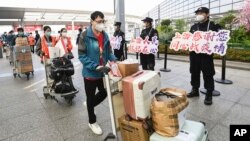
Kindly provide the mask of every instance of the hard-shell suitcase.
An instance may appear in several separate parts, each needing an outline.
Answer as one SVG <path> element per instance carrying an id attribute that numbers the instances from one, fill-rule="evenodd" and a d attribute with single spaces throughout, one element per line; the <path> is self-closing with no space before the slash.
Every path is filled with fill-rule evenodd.
<path id="1" fill-rule="evenodd" d="M 183 127 L 182 128 L 178 135 L 174 137 L 165 137 L 158 134 L 156 132 L 151 135 L 150 137 L 150 141 L 208 141 L 208 132 L 203 123 L 194 121 L 186 120 Z"/>
<path id="2" fill-rule="evenodd" d="M 131 118 L 136 119 L 145 119 L 150 116 L 150 107 L 152 99 L 155 95 L 155 94 L 159 92 L 161 83 L 160 79 L 160 75 L 159 72 L 153 71 L 138 71 L 138 72 L 130 76 L 124 78 L 122 81 L 123 96 L 124 102 L 125 111 Z"/>

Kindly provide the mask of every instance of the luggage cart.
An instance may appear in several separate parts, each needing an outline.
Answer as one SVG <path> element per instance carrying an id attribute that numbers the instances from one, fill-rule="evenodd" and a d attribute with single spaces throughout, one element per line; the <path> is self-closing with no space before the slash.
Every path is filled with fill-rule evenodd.
<path id="1" fill-rule="evenodd" d="M 21 46 L 23 47 L 14 47 L 13 55 L 14 57 L 14 62 L 13 75 L 15 79 L 17 75 L 20 79 L 21 78 L 21 74 L 25 74 L 27 78 L 28 81 L 30 77 L 30 74 L 34 75 L 34 73 L 32 59 L 30 48 L 31 47 L 25 46 Z M 25 58 L 27 57 L 28 59 Z"/>
<path id="2" fill-rule="evenodd" d="M 76 95 L 79 91 L 77 88 L 76 90 L 66 93 L 55 93 L 54 88 L 53 90 L 53 86 L 54 80 L 50 79 L 49 74 L 50 76 L 51 64 L 51 60 L 45 58 L 44 61 L 45 72 L 46 80 L 46 86 L 43 87 L 43 92 L 45 99 L 48 99 L 49 97 L 57 102 L 60 102 L 57 99 L 57 97 L 63 97 L 68 104 L 71 105 L 73 104 L 73 100 Z M 69 79 L 70 83 L 72 83 L 73 85 L 72 78 L 71 76 Z"/>
<path id="3" fill-rule="evenodd" d="M 106 87 L 108 100 L 110 112 L 111 121 L 112 129 L 112 133 L 109 133 L 104 140 L 105 141 L 107 141 L 109 139 L 116 139 L 117 141 L 119 140 L 117 134 L 117 130 L 116 126 L 117 128 L 116 121 L 115 122 L 116 118 L 114 110 L 113 95 L 112 97 L 110 78 L 108 74 L 105 74 L 105 85 Z"/>
<path id="4" fill-rule="evenodd" d="M 13 46 L 9 46 L 10 52 L 8 60 L 9 58 L 9 61 L 10 65 L 14 66 L 14 51 Z"/>

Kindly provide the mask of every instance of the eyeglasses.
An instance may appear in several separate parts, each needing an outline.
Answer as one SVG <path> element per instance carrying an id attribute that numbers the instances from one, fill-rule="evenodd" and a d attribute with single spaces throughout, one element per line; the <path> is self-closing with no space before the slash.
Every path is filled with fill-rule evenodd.
<path id="1" fill-rule="evenodd" d="M 100 24 L 101 23 L 106 23 L 106 20 L 98 20 L 100 21 L 95 21 L 95 22 Z"/>

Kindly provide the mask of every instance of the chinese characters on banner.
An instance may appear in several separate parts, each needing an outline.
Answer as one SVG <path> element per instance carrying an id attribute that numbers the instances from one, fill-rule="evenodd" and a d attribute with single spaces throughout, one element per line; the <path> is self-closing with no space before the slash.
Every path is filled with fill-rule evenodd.
<path id="1" fill-rule="evenodd" d="M 147 40 L 149 39 L 148 36 L 147 36 L 144 41 L 141 37 L 137 37 L 136 39 L 131 39 L 130 44 L 128 44 L 128 52 L 132 53 L 136 53 L 151 54 L 156 54 L 158 51 L 159 42 L 157 38 L 157 36 L 152 37 L 152 41 Z"/>
<path id="2" fill-rule="evenodd" d="M 122 36 L 115 36 L 117 37 L 112 36 L 110 39 L 110 43 L 112 48 L 115 49 L 119 50 L 121 45 L 122 40 Z"/>
<path id="3" fill-rule="evenodd" d="M 230 37 L 230 31 L 228 30 L 221 30 L 217 32 L 211 31 L 206 32 L 198 31 L 194 32 L 193 34 L 189 32 L 185 32 L 181 34 L 177 32 L 175 34 L 175 38 L 174 36 L 170 45 L 170 49 L 174 49 L 176 51 L 181 50 L 185 50 L 194 51 L 197 53 L 203 53 L 211 55 L 213 53 L 223 56 L 226 54 L 227 48 L 227 42 L 229 41 Z"/>

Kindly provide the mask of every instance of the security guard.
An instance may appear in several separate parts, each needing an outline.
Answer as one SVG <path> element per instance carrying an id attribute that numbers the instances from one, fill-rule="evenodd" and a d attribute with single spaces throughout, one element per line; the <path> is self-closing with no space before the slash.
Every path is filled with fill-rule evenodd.
<path id="1" fill-rule="evenodd" d="M 122 40 L 120 45 L 120 49 L 118 50 L 119 49 L 114 49 L 114 54 L 119 61 L 123 61 L 124 59 L 124 49 L 123 51 L 124 47 L 125 39 L 125 35 L 123 31 L 122 32 L 120 28 L 121 26 L 121 22 L 115 22 L 114 27 L 115 25 L 115 31 L 113 35 L 114 37 L 119 36 L 117 37 L 122 37 Z"/>
<path id="2" fill-rule="evenodd" d="M 212 93 L 214 90 L 214 81 L 213 77 L 215 74 L 214 64 L 213 59 L 213 55 L 204 54 L 200 53 L 198 54 L 193 51 L 194 52 L 190 52 L 190 67 L 191 79 L 192 91 L 186 95 L 190 98 L 199 96 L 200 78 L 200 73 L 202 70 L 204 82 L 204 86 L 207 91 L 204 102 L 205 105 L 211 105 L 212 103 Z M 194 33 L 196 31 L 218 31 L 220 28 L 220 26 L 209 20 L 209 9 L 205 7 L 200 7 L 195 11 L 197 23 L 192 26 L 190 30 L 191 33 Z"/>
<path id="3" fill-rule="evenodd" d="M 144 23 L 145 27 L 144 31 L 143 29 L 140 36 L 143 40 L 144 39 L 148 36 L 149 37 L 149 41 L 153 40 L 152 39 L 152 37 L 157 36 L 157 40 L 158 38 L 158 31 L 152 27 L 152 23 L 153 19 L 149 17 L 147 17 L 141 21 L 145 22 Z M 154 70 L 155 62 L 155 55 L 153 54 L 144 54 L 140 53 L 140 58 L 142 66 L 142 69 L 145 70 Z"/>

